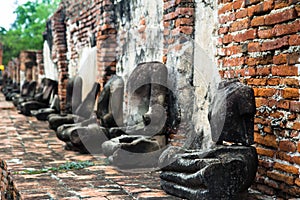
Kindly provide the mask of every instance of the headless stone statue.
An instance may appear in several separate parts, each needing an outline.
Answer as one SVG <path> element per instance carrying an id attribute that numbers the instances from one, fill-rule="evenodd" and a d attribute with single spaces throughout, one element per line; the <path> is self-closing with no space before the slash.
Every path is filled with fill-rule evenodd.
<path id="1" fill-rule="evenodd" d="M 252 145 L 254 142 L 253 134 L 254 130 L 254 115 L 256 111 L 254 94 L 253 89 L 239 82 L 238 80 L 234 79 L 235 80 L 225 81 L 221 82 L 217 91 L 213 96 L 212 101 L 209 107 L 209 115 L 208 117 L 210 122 L 213 141 L 219 144 L 221 144 L 223 141 L 236 143 L 240 143 L 244 145 Z"/>
<path id="2" fill-rule="evenodd" d="M 157 166 L 157 160 L 161 152 L 161 148 L 166 145 L 166 124 L 168 123 L 167 106 L 167 80 L 168 74 L 166 66 L 159 62 L 146 62 L 144 63 L 140 63 L 130 75 L 126 86 L 127 92 L 127 113 L 125 121 L 126 122 L 125 126 L 111 128 L 109 134 L 111 140 L 103 143 L 102 146 L 103 151 L 112 163 L 120 168 L 138 168 L 153 167 Z"/>
<path id="3" fill-rule="evenodd" d="M 66 148 L 70 150 L 76 150 L 82 153 L 99 153 L 102 151 L 101 144 L 109 139 L 107 128 L 114 126 L 122 122 L 122 113 L 123 96 L 124 86 L 122 78 L 118 76 L 114 75 L 105 85 L 99 96 L 97 106 L 96 116 L 92 116 L 89 118 L 79 123 L 67 124 L 62 125 L 58 127 L 56 133 L 58 138 L 66 143 Z M 101 126 L 97 123 L 97 118 L 100 120 Z M 83 107 L 82 105 L 79 107 L 81 111 Z"/>
<path id="4" fill-rule="evenodd" d="M 222 199 L 226 200 L 239 199 L 245 199 L 245 193 L 251 185 L 254 180 L 257 170 L 258 160 L 255 147 L 250 146 L 253 142 L 253 129 L 254 125 L 253 120 L 255 112 L 255 107 L 254 94 L 251 88 L 240 83 L 235 80 L 221 82 L 218 89 L 212 98 L 212 102 L 209 108 L 209 122 L 210 120 L 212 138 L 216 145 L 210 149 L 204 150 L 188 150 L 177 147 L 171 147 L 162 153 L 159 159 L 159 164 L 162 168 L 161 179 L 161 187 L 168 193 L 179 197 L 188 199 L 207 200 Z M 223 145 L 223 141 L 230 142 L 233 145 Z"/>

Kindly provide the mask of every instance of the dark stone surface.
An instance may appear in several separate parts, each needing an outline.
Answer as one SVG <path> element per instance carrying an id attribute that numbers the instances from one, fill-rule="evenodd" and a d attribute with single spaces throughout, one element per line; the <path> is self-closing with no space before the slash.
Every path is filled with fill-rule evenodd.
<path id="1" fill-rule="evenodd" d="M 168 109 L 175 107 L 168 105 L 168 100 L 173 102 L 174 98 L 173 94 L 168 89 L 168 80 L 167 82 L 168 72 L 166 66 L 159 62 L 145 62 L 137 65 L 137 66 L 130 75 L 126 86 L 128 99 L 128 112 L 125 126 L 114 127 L 109 129 L 109 135 L 110 141 L 105 142 L 102 146 L 104 154 L 109 157 L 112 163 L 120 168 L 132 168 L 157 167 L 157 160 L 163 150 L 162 149 L 166 144 L 165 136 L 172 127 L 174 127 L 176 123 L 176 115 L 171 115 L 171 113 L 167 113 Z"/>
<path id="2" fill-rule="evenodd" d="M 84 100 L 78 107 L 75 111 L 74 114 L 76 114 L 86 119 L 90 118 L 92 113 L 93 113 L 94 109 L 94 105 L 95 105 L 96 98 L 100 90 L 100 84 L 98 83 L 94 83 L 94 84 L 90 92 L 89 92 Z"/>
<path id="3" fill-rule="evenodd" d="M 70 132 L 75 131 L 77 130 L 75 129 L 79 129 L 81 128 L 90 125 L 88 124 L 93 124 L 97 123 L 97 120 L 95 116 L 93 116 L 89 119 L 87 119 L 77 123 L 64 124 L 58 127 L 56 131 L 57 138 L 65 142 L 69 142 L 70 140 L 69 135 L 70 137 Z"/>
<path id="4" fill-rule="evenodd" d="M 60 110 L 60 103 L 58 95 L 55 95 L 53 99 L 49 108 L 44 108 L 37 110 L 33 110 L 32 109 L 31 114 L 34 116 L 39 120 L 45 121 L 47 120 L 49 115 L 52 114 L 58 113 Z"/>
<path id="5" fill-rule="evenodd" d="M 101 146 L 104 142 L 108 140 L 107 135 L 107 131 L 105 128 L 101 127 L 96 123 L 92 123 L 94 124 L 90 124 L 87 126 L 77 127 L 68 129 L 70 142 L 72 143 L 72 145 L 80 149 L 81 152 L 85 152 L 93 154 L 98 154 L 102 152 L 102 148 Z"/>
<path id="6" fill-rule="evenodd" d="M 174 98 L 171 93 L 168 93 L 167 82 L 168 71 L 165 65 L 159 62 L 145 62 L 138 65 L 130 75 L 126 86 L 129 105 L 128 106 L 129 113 L 126 120 L 127 124 L 123 124 L 121 118 L 121 113 L 118 114 L 118 110 L 121 110 L 122 102 L 115 100 L 121 98 L 113 98 L 113 105 L 117 105 L 117 108 L 111 110 L 116 112 L 112 116 L 110 112 L 102 118 L 109 122 L 111 117 L 119 116 L 120 122 L 115 125 L 119 126 L 111 128 L 109 137 L 112 138 L 123 134 L 151 136 L 166 134 L 167 130 L 171 129 L 170 127 L 166 127 L 166 124 L 172 125 L 176 124 L 168 120 L 168 115 L 167 111 L 168 105 L 167 99 L 171 99 Z M 114 96 L 116 97 L 123 96 L 123 83 L 118 85 L 118 87 L 112 87 L 119 90 Z"/>
<path id="7" fill-rule="evenodd" d="M 80 76 L 76 76 L 74 77 L 69 79 L 66 90 L 66 104 L 65 108 L 66 108 L 65 112 L 67 113 L 71 113 L 77 109 L 78 107 L 82 102 L 82 79 Z"/>
<path id="8" fill-rule="evenodd" d="M 84 119 L 84 118 L 77 115 L 70 114 L 66 115 L 63 115 L 51 114 L 48 116 L 49 128 L 56 131 L 58 127 L 64 124 L 72 124 L 83 121 Z"/>
<path id="9" fill-rule="evenodd" d="M 237 143 L 241 143 L 244 145 L 249 145 L 254 144 L 253 132 L 254 130 L 254 116 L 256 111 L 255 104 L 255 99 L 253 89 L 241 83 L 237 80 L 231 80 L 227 81 L 224 81 L 219 84 L 219 87 L 215 94 L 212 94 L 212 101 L 209 108 L 209 119 L 212 133 L 212 137 L 213 141 L 221 144 L 223 141 Z"/>
<path id="10" fill-rule="evenodd" d="M 54 80 L 47 79 L 45 85 L 46 83 L 44 92 L 39 94 L 35 95 L 34 100 L 29 101 L 21 103 L 18 104 L 18 108 L 22 114 L 29 116 L 31 115 L 31 111 L 34 110 L 38 110 L 42 108 L 46 108 L 50 106 L 50 101 L 51 95 L 53 95 L 57 94 L 58 89 L 58 85 L 57 81 L 52 81 Z"/>
<path id="11" fill-rule="evenodd" d="M 101 122 L 101 126 L 109 128 L 110 127 L 122 126 L 123 124 L 123 104 L 124 86 L 124 82 L 122 78 L 122 77 L 115 75 L 110 78 L 110 79 L 105 85 L 98 99 L 97 108 L 97 117 Z"/>
<path id="12" fill-rule="evenodd" d="M 133 102 L 129 106 L 130 112 L 127 121 L 127 126 L 134 126 L 141 122 L 144 123 L 144 129 L 142 133 L 141 130 L 137 130 L 137 134 L 148 136 L 152 136 L 160 134 L 164 134 L 167 117 L 167 104 L 166 100 L 167 96 L 167 88 L 168 84 L 167 81 L 168 73 L 167 69 L 165 65 L 159 62 L 146 62 L 144 63 L 140 63 L 131 74 L 127 82 L 128 96 L 130 98 L 129 102 Z"/>
<path id="13" fill-rule="evenodd" d="M 71 124 L 83 121 L 85 119 L 89 119 L 93 113 L 94 109 L 95 101 L 100 89 L 100 87 L 99 83 L 94 83 L 93 87 L 84 100 L 77 108 L 74 114 L 58 115 L 51 115 L 48 117 L 49 127 L 54 130 L 57 130 L 58 127 L 64 124 Z M 80 82 L 80 79 L 77 80 Z"/>
<path id="14" fill-rule="evenodd" d="M 250 145 L 254 143 L 254 116 L 256 109 L 253 89 L 244 85 L 237 80 L 228 80 L 220 83 L 216 91 L 211 90 L 212 96 L 208 117 L 211 128 L 212 140 L 216 142 L 215 146 L 207 150 L 185 150 L 178 147 L 171 147 L 163 152 L 159 160 L 159 166 L 162 167 L 161 180 L 161 187 L 168 193 L 182 198 L 203 200 L 224 199 L 243 199 L 249 188 L 254 181 L 257 169 L 258 161 L 256 149 Z M 232 146 L 224 145 L 223 142 L 231 142 Z"/>
<path id="15" fill-rule="evenodd" d="M 168 193 L 182 198 L 193 199 L 231 199 L 236 198 L 250 187 L 255 178 L 258 162 L 257 155 L 255 147 L 231 146 L 218 146 L 210 150 L 204 151 L 197 151 L 182 153 L 175 155 L 176 160 L 172 163 L 162 169 L 161 178 L 161 187 Z M 175 151 L 170 149 L 163 153 L 159 160 L 161 165 L 164 163 L 169 162 L 172 157 L 168 152 L 174 153 Z"/>
<path id="16" fill-rule="evenodd" d="M 138 135 L 131 136 L 127 135 L 122 135 L 124 136 L 117 137 L 103 143 L 102 148 L 103 153 L 108 157 L 112 164 L 118 167 L 123 169 L 132 168 L 140 168 L 157 167 L 157 161 L 161 153 L 159 143 L 153 139 L 149 137 L 142 136 Z"/>

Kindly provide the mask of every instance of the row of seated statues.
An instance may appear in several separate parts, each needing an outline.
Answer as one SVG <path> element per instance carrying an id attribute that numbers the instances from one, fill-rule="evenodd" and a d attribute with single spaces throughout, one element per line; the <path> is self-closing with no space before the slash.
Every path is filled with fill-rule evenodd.
<path id="1" fill-rule="evenodd" d="M 121 169 L 144 168 L 161 168 L 161 187 L 168 193 L 185 199 L 238 199 L 251 185 L 255 177 L 258 161 L 255 147 L 251 146 L 254 142 L 253 137 L 255 106 L 253 90 L 236 80 L 224 81 L 219 84 L 218 89 L 211 95 L 208 119 L 211 127 L 211 136 L 214 143 L 209 149 L 192 149 L 188 146 L 176 147 L 168 145 L 169 139 L 169 134 L 175 132 L 180 121 L 180 115 L 176 109 L 174 93 L 168 87 L 168 70 L 164 64 L 157 62 L 147 62 L 138 65 L 125 83 L 122 77 L 113 75 L 100 92 L 100 85 L 97 81 L 82 101 L 82 85 L 84 80 L 78 75 L 68 80 L 66 99 L 66 108 L 62 114 L 59 109 L 59 100 L 57 96 L 57 82 L 46 78 L 37 89 L 35 82 L 25 82 L 20 91 L 7 87 L 2 90 L 8 100 L 12 100 L 14 104 L 22 114 L 35 116 L 40 120 L 47 120 L 51 129 L 55 131 L 58 138 L 65 143 L 65 149 L 87 153 L 96 154 L 103 153 L 111 163 Z M 196 141 L 199 147 L 202 141 Z"/>

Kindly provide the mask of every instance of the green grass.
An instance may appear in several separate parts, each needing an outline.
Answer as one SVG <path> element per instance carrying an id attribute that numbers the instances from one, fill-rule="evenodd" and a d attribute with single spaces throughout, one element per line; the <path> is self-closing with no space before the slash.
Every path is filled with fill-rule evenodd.
<path id="1" fill-rule="evenodd" d="M 30 170 L 26 170 L 15 172 L 13 173 L 16 174 L 26 174 L 30 175 L 37 174 L 41 174 L 51 172 L 63 172 L 72 170 L 76 170 L 83 169 L 87 167 L 93 166 L 95 165 L 94 162 L 88 161 L 75 161 L 71 162 L 68 162 L 57 167 L 44 168 L 40 169 Z"/>

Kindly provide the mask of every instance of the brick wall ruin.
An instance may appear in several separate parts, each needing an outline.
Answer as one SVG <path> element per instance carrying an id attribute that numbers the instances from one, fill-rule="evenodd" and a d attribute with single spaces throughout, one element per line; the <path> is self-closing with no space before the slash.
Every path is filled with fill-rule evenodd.
<path id="1" fill-rule="evenodd" d="M 177 107 L 174 111 L 182 118 L 176 135 L 171 135 L 173 145 L 180 145 L 186 135 L 193 139 L 204 139 L 208 137 L 209 129 L 207 118 L 207 86 L 213 82 L 213 77 L 219 77 L 219 71 L 222 78 L 237 78 L 254 89 L 256 98 L 257 113 L 255 119 L 255 138 L 260 164 L 256 181 L 255 188 L 270 195 L 280 195 L 284 197 L 299 196 L 300 192 L 299 170 L 300 166 L 299 157 L 300 150 L 299 135 L 300 126 L 299 117 L 300 108 L 299 97 L 299 84 L 300 12 L 300 2 L 296 0 L 218 0 L 171 0 L 139 1 L 88 0 L 84 1 L 62 1 L 61 6 L 51 19 L 53 34 L 52 59 L 58 68 L 60 87 L 59 93 L 62 101 L 65 97 L 65 86 L 67 78 L 75 75 L 79 68 L 81 52 L 84 48 L 90 48 L 96 44 L 97 50 L 97 78 L 99 82 L 105 83 L 111 74 L 117 73 L 126 79 L 130 71 L 140 62 L 154 60 L 164 62 L 168 68 L 170 80 L 169 87 L 175 92 Z M 192 140 L 187 143 L 192 145 Z"/>
<path id="2" fill-rule="evenodd" d="M 0 196 L 2 200 L 19 199 L 21 199 L 21 196 L 18 190 L 15 185 L 12 177 L 10 173 L 10 171 L 8 171 L 6 162 L 5 161 L 0 159 L 0 185 L 1 183 L 0 190 Z"/>
<path id="3" fill-rule="evenodd" d="M 255 92 L 257 111 L 255 119 L 255 139 L 260 165 L 258 171 L 256 188 L 271 195 L 279 193 L 285 194 L 286 193 L 299 196 L 300 192 L 299 165 L 299 154 L 300 150 L 299 133 L 300 128 L 299 124 L 299 100 L 300 34 L 300 2 L 296 1 L 270 0 L 266 1 L 254 0 L 240 1 L 242 0 L 230 1 L 220 1 L 218 13 L 220 26 L 219 31 L 220 36 L 218 46 L 218 60 L 222 76 L 226 78 L 231 78 L 236 77 L 253 88 Z"/>
<path id="4" fill-rule="evenodd" d="M 37 68 L 36 58 L 37 52 L 35 51 L 25 50 L 21 52 L 19 56 L 19 67 L 20 81 L 21 87 L 25 80 L 29 81 L 33 80 L 37 80 L 37 74 L 35 73 Z"/>

